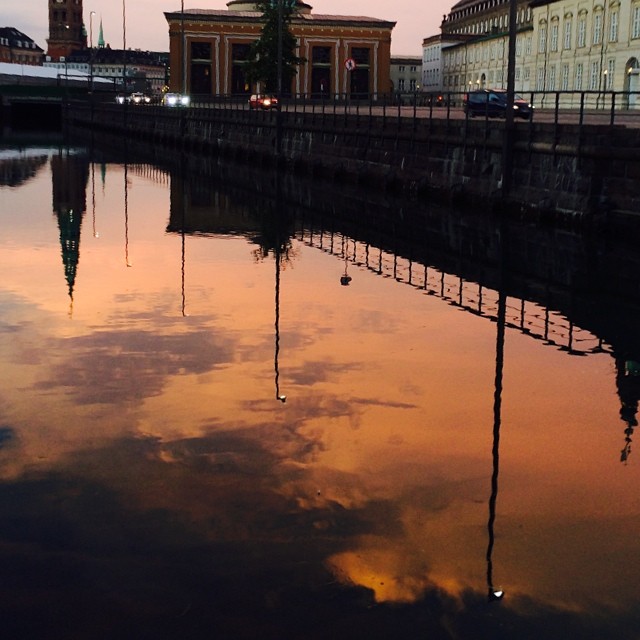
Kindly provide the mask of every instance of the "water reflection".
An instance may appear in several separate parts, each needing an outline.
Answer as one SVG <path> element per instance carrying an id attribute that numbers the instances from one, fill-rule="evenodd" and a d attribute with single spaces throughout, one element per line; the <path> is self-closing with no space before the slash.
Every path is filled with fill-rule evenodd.
<path id="1" fill-rule="evenodd" d="M 1 395 L 0 555 L 6 569 L 3 604 L 11 634 L 91 637 L 193 637 L 276 638 L 353 637 L 355 627 L 369 637 L 632 638 L 637 627 L 640 584 L 633 562 L 640 528 L 636 464 L 629 454 L 638 409 L 637 338 L 624 319 L 636 303 L 630 276 L 627 295 L 612 304 L 596 285 L 616 270 L 616 244 L 599 246 L 597 274 L 589 268 L 584 237 L 411 204 L 380 202 L 344 188 L 334 192 L 287 177 L 255 174 L 185 156 L 150 168 L 129 148 L 127 157 L 97 146 L 88 154 L 64 154 L 39 170 L 42 182 L 55 180 L 53 211 L 76 210 L 73 232 L 60 224 L 55 256 L 41 237 L 52 230 L 24 229 L 18 216 L 10 217 L 14 238 L 4 238 L 1 343 L 6 386 Z M 65 290 L 76 302 L 72 324 L 60 311 L 61 281 L 49 275 L 69 237 L 76 253 L 64 256 Z M 100 243 L 87 232 L 79 249 L 89 187 L 93 219 L 100 222 Z M 23 196 L 47 210 L 32 178 Z M 103 167 L 103 193 L 95 193 L 93 166 Z M 129 269 L 129 242 L 135 243 L 136 269 Z M 624 428 L 624 465 L 620 465 L 620 417 Z M 42 247 L 31 267 L 33 238 Z M 73 288 L 69 284 L 67 264 L 73 264 Z M 612 280 L 607 293 L 625 286 Z"/>

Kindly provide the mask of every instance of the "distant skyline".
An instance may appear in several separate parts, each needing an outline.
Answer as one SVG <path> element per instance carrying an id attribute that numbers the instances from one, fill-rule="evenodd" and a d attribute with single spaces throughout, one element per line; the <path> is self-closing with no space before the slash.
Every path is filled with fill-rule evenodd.
<path id="1" fill-rule="evenodd" d="M 392 34 L 392 55 L 421 55 L 423 38 L 438 34 L 443 15 L 448 13 L 457 0 L 396 0 L 392 2 L 380 0 L 307 0 L 315 14 L 368 16 L 397 22 Z M 168 25 L 164 17 L 164 11 L 180 11 L 181 0 L 125 0 L 126 18 L 126 48 L 168 52 Z M 0 26 L 15 27 L 31 38 L 46 51 L 48 34 L 48 0 L 29 0 L 25 3 L 18 3 L 14 0 L 0 0 Z M 102 20 L 105 43 L 118 50 L 123 47 L 123 3 L 119 0 L 83 0 L 84 17 L 89 41 L 90 27 L 90 12 L 94 10 L 93 23 L 93 45 L 97 46 L 99 27 Z M 183 8 L 226 9 L 226 0 L 185 0 Z"/>

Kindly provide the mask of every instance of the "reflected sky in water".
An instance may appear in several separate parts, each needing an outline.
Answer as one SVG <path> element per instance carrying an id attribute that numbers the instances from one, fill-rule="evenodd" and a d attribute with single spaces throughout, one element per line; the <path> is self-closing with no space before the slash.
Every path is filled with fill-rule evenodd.
<path id="1" fill-rule="evenodd" d="M 632 445 L 639 390 L 634 354 L 618 355 L 609 343 L 579 358 L 508 325 L 505 331 L 499 414 L 499 481 L 492 527 L 488 527 L 493 472 L 498 323 L 314 246 L 286 225 L 269 238 L 273 217 L 286 216 L 286 204 L 270 205 L 257 192 L 240 203 L 231 194 L 138 164 L 90 162 L 82 150 L 51 150 L 1 185 L 0 283 L 0 536 L 2 609 L 13 637 L 103 638 L 357 638 L 638 638 L 640 582 L 637 565 L 640 527 L 639 462 Z M 487 602 L 489 586 L 506 592 L 501 602 Z"/>

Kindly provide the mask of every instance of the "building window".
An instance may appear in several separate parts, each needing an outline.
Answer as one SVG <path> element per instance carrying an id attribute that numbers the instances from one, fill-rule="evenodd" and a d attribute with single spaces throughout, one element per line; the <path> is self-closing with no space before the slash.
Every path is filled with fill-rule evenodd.
<path id="1" fill-rule="evenodd" d="M 400 91 L 404 91 L 405 89 L 405 82 L 404 78 L 400 78 L 398 81 L 398 90 Z"/>
<path id="2" fill-rule="evenodd" d="M 586 17 L 581 17 L 578 22 L 578 30 L 577 47 L 582 48 L 586 46 Z"/>
<path id="3" fill-rule="evenodd" d="M 536 88 L 537 91 L 543 91 L 544 89 L 544 83 L 545 75 L 544 68 L 540 67 L 537 71 Z"/>
<path id="4" fill-rule="evenodd" d="M 598 90 L 599 88 L 600 65 L 598 61 L 594 61 L 591 65 L 591 69 L 589 87 L 590 90 Z"/>
<path id="5" fill-rule="evenodd" d="M 546 24 L 540 24 L 539 31 L 538 53 L 545 53 L 547 44 L 546 45 L 547 39 L 547 28 Z"/>
<path id="6" fill-rule="evenodd" d="M 415 73 L 417 71 L 417 67 L 415 65 L 410 67 L 410 72 Z"/>
<path id="7" fill-rule="evenodd" d="M 564 25 L 564 41 L 563 46 L 565 50 L 571 49 L 572 31 L 572 19 L 566 19 Z"/>
<path id="8" fill-rule="evenodd" d="M 574 90 L 582 90 L 583 76 L 583 63 L 577 63 L 576 66 L 575 71 Z"/>
<path id="9" fill-rule="evenodd" d="M 561 88 L 562 91 L 569 91 L 569 78 L 570 68 L 568 64 L 564 64 L 562 67 Z"/>
<path id="10" fill-rule="evenodd" d="M 231 52 L 232 56 L 231 75 L 231 94 L 245 94 L 251 92 L 251 87 L 245 75 L 245 67 L 250 54 L 250 44 L 246 43 L 232 43 L 232 47 Z"/>
<path id="11" fill-rule="evenodd" d="M 618 23 L 619 13 L 617 10 L 610 13 L 610 18 L 609 41 L 611 42 L 618 42 Z"/>
<path id="12" fill-rule="evenodd" d="M 350 73 L 350 91 L 351 95 L 359 95 L 364 97 L 369 95 L 371 49 L 367 47 L 353 47 L 351 51 L 351 56 L 358 66 Z"/>
<path id="13" fill-rule="evenodd" d="M 557 20 L 551 24 L 550 41 L 550 51 L 554 52 L 558 51 L 558 32 L 559 26 Z"/>
<path id="14" fill-rule="evenodd" d="M 400 65 L 398 70 L 399 70 L 400 73 L 404 73 L 405 71 L 405 67 L 404 65 Z"/>
<path id="15" fill-rule="evenodd" d="M 416 90 L 416 80 L 414 79 L 410 79 L 410 91 L 415 92 Z"/>
<path id="16" fill-rule="evenodd" d="M 633 7 L 632 18 L 632 22 L 631 37 L 634 39 L 640 38 L 640 5 Z"/>
<path id="17" fill-rule="evenodd" d="M 555 91 L 556 87 L 555 88 L 556 78 L 556 65 L 551 65 L 548 70 L 548 75 L 547 90 L 551 91 Z"/>
<path id="18" fill-rule="evenodd" d="M 593 44 L 596 45 L 602 43 L 602 21 L 603 17 L 602 13 L 598 13 L 594 16 L 593 29 Z"/>
<path id="19" fill-rule="evenodd" d="M 615 64 L 615 59 L 609 59 L 608 61 L 606 78 L 605 87 L 606 90 L 612 91 L 614 86 Z"/>

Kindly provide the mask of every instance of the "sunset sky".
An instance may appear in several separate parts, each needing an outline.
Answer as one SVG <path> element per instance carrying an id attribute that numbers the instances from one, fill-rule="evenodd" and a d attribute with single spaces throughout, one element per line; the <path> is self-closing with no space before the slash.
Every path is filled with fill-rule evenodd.
<path id="1" fill-rule="evenodd" d="M 391 3 L 380 0 L 352 0 L 345 2 L 338 0 L 312 0 L 313 12 L 319 14 L 354 15 L 374 17 L 397 22 L 392 38 L 392 53 L 396 55 L 420 55 L 422 39 L 438 33 L 443 14 L 448 13 L 455 0 L 397 0 Z M 180 10 L 180 0 L 126 0 L 124 4 L 126 15 L 126 36 L 128 48 L 164 51 L 168 50 L 168 27 L 162 12 Z M 0 26 L 14 27 L 28 35 L 45 50 L 48 34 L 48 14 L 46 0 L 31 0 L 26 3 L 17 3 L 13 0 L 0 0 Z M 112 0 L 84 0 L 83 5 L 86 25 L 89 32 L 89 16 L 91 11 L 95 11 L 93 26 L 94 45 L 97 43 L 100 20 L 102 20 L 105 41 L 113 48 L 122 48 L 123 36 L 123 3 Z M 185 0 L 184 8 L 223 9 L 227 6 L 225 0 Z"/>

